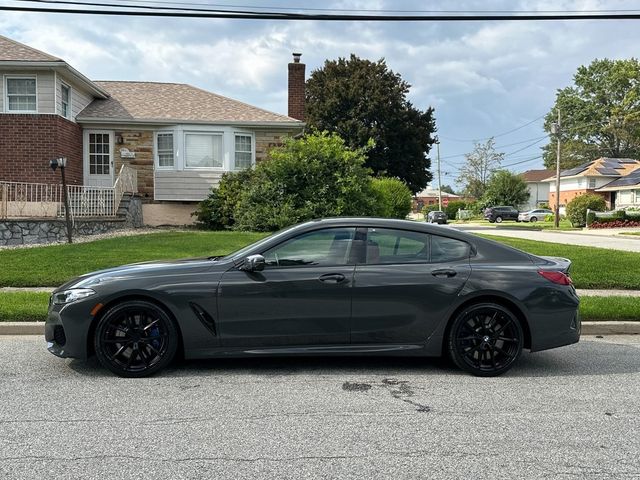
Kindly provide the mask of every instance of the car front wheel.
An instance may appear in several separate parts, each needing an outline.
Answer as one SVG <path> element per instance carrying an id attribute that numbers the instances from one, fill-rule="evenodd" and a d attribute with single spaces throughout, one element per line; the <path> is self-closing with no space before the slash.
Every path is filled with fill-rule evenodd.
<path id="1" fill-rule="evenodd" d="M 470 306 L 462 311 L 454 320 L 449 331 L 448 342 L 449 353 L 454 363 L 460 368 L 476 376 L 490 377 L 499 375 L 509 370 L 520 356 L 523 346 L 523 330 L 518 320 L 510 310 L 498 304 L 490 303 L 483 303 Z"/>
<path id="2" fill-rule="evenodd" d="M 96 355 L 103 366 L 119 376 L 126 377 L 142 377 L 154 374 L 169 364 L 173 359 L 176 353 L 178 344 L 178 333 L 173 321 L 164 310 L 153 303 L 141 300 L 132 300 L 118 304 L 108 310 L 99 321 L 95 332 L 94 343 Z"/>
<path id="3" fill-rule="evenodd" d="M 497 216 L 495 220 L 496 222 L 497 223 L 501 223 L 503 221 L 502 217 L 498 216 L 498 218 Z"/>
<path id="4" fill-rule="evenodd" d="M 529 221 L 532 222 L 537 222 L 537 217 L 531 217 Z"/>

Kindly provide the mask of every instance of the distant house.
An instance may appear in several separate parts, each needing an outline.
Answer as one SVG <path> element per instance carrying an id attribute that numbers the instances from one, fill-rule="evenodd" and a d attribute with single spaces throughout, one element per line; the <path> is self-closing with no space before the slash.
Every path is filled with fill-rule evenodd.
<path id="1" fill-rule="evenodd" d="M 544 181 L 556 172 L 552 170 L 546 169 L 540 170 L 528 170 L 520 175 L 527 185 L 527 189 L 530 195 L 527 203 L 521 207 L 524 210 L 529 210 L 537 208 L 542 204 L 548 204 L 549 200 L 549 182 Z"/>
<path id="2" fill-rule="evenodd" d="M 619 178 L 596 190 L 598 193 L 607 194 L 607 193 L 614 198 L 615 208 L 626 208 L 631 207 L 636 208 L 640 208 L 640 167 L 627 175 Z"/>
<path id="3" fill-rule="evenodd" d="M 560 178 L 560 206 L 563 207 L 574 198 L 585 193 L 593 193 L 601 195 L 606 199 L 608 209 L 614 209 L 619 206 L 618 199 L 618 191 L 636 191 L 637 183 L 626 185 L 625 182 L 634 180 L 622 180 L 626 178 L 636 178 L 637 171 L 640 167 L 640 160 L 621 158 L 610 158 L 602 157 L 573 168 L 561 171 Z M 556 198 L 555 185 L 556 179 L 555 175 L 544 180 L 550 185 L 549 204 L 553 207 Z M 633 177 L 628 177 L 631 173 L 635 173 Z M 623 184 L 614 184 L 619 180 Z M 634 194 L 633 201 L 638 202 Z M 625 192 L 624 197 L 628 201 L 627 195 Z"/>
<path id="4" fill-rule="evenodd" d="M 217 185 L 223 173 L 250 167 L 265 158 L 269 147 L 281 144 L 284 138 L 300 133 L 304 126 L 304 67 L 297 53 L 289 67 L 289 116 L 281 115 L 185 84 L 170 83 L 108 81 L 92 81 L 60 59 L 0 35 L 0 182 L 58 183 L 60 178 L 49 169 L 49 160 L 59 157 L 67 157 L 67 180 L 73 184 L 101 187 L 112 187 L 123 165 L 131 168 L 137 176 L 138 193 L 143 197 L 144 218 L 156 218 L 163 222 L 172 217 L 179 223 L 187 222 L 194 203 L 204 199 L 211 187 Z"/>
<path id="5" fill-rule="evenodd" d="M 426 206 L 439 204 L 439 191 L 430 186 L 415 195 L 413 199 L 413 211 L 419 213 Z M 451 201 L 463 200 L 461 196 L 442 191 L 441 193 L 443 209 Z"/>

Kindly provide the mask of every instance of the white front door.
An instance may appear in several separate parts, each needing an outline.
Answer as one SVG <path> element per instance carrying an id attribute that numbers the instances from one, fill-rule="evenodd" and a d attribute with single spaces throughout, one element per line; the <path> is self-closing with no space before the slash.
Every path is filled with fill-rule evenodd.
<path id="1" fill-rule="evenodd" d="M 114 156 L 113 152 L 114 148 L 114 135 L 113 131 L 94 130 L 84 130 L 84 184 L 89 186 L 112 187 L 114 183 Z"/>

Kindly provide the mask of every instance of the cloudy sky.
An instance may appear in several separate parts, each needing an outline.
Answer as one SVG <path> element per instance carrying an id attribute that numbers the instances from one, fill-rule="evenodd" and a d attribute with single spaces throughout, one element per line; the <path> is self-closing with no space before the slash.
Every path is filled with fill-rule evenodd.
<path id="1" fill-rule="evenodd" d="M 324 60 L 355 54 L 373 60 L 385 58 L 390 67 L 412 85 L 410 100 L 420 109 L 434 106 L 443 163 L 443 183 L 453 183 L 465 154 L 473 149 L 473 141 L 495 136 L 499 150 L 507 153 L 504 163 L 516 172 L 541 167 L 540 149 L 546 142 L 541 117 L 550 110 L 557 89 L 570 85 L 577 67 L 598 58 L 627 58 L 639 55 L 640 21 L 506 22 L 408 23 L 300 22 L 202 19 L 166 19 L 1 12 L 0 33 L 64 59 L 94 80 L 139 80 L 185 82 L 286 115 L 287 64 L 293 51 L 302 51 L 308 74 L 323 65 Z M 343 0 L 314 3 L 297 0 L 182 0 L 182 3 L 286 8 L 319 6 L 323 8 L 371 10 L 517 10 L 538 11 L 561 10 L 620 10 L 638 8 L 632 0 L 470 1 L 425 1 Z M 15 0 L 0 0 L 0 5 L 29 5 Z"/>

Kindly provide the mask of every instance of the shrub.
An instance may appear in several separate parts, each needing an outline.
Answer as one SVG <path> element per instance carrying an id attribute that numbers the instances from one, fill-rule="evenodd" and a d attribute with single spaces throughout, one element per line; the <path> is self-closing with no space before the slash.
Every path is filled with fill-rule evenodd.
<path id="1" fill-rule="evenodd" d="M 240 230 L 271 231 L 310 219 L 333 216 L 360 216 L 375 213 L 375 195 L 371 186 L 370 171 L 364 165 L 366 158 L 364 149 L 350 150 L 339 136 L 324 132 L 308 134 L 299 139 L 286 139 L 283 146 L 270 150 L 268 160 L 257 165 L 249 183 L 243 188 L 239 201 L 234 207 L 235 228 Z"/>
<path id="2" fill-rule="evenodd" d="M 458 210 L 461 209 L 465 209 L 467 205 L 466 202 L 462 201 L 452 201 L 448 203 L 448 204 L 444 209 L 445 213 L 447 214 L 447 218 L 452 219 L 456 219 L 456 215 Z"/>
<path id="3" fill-rule="evenodd" d="M 207 198 L 199 204 L 198 209 L 191 215 L 196 216 L 196 225 L 202 228 L 213 230 L 218 230 L 232 228 L 235 224 L 235 218 L 234 213 L 243 192 L 251 182 L 254 174 L 254 170 L 249 169 L 241 171 L 224 173 L 217 188 L 213 188 Z"/>
<path id="4" fill-rule="evenodd" d="M 382 217 L 404 219 L 408 215 L 411 210 L 412 202 L 412 194 L 406 184 L 399 179 L 386 177 L 372 179 L 372 188 L 378 205 L 376 207 L 376 214 Z"/>
<path id="5" fill-rule="evenodd" d="M 567 204 L 566 211 L 567 218 L 569 219 L 574 227 L 580 227 L 585 225 L 587 209 L 598 211 L 604 211 L 606 208 L 606 202 L 602 196 L 595 194 L 589 194 L 588 193 L 576 197 Z"/>

